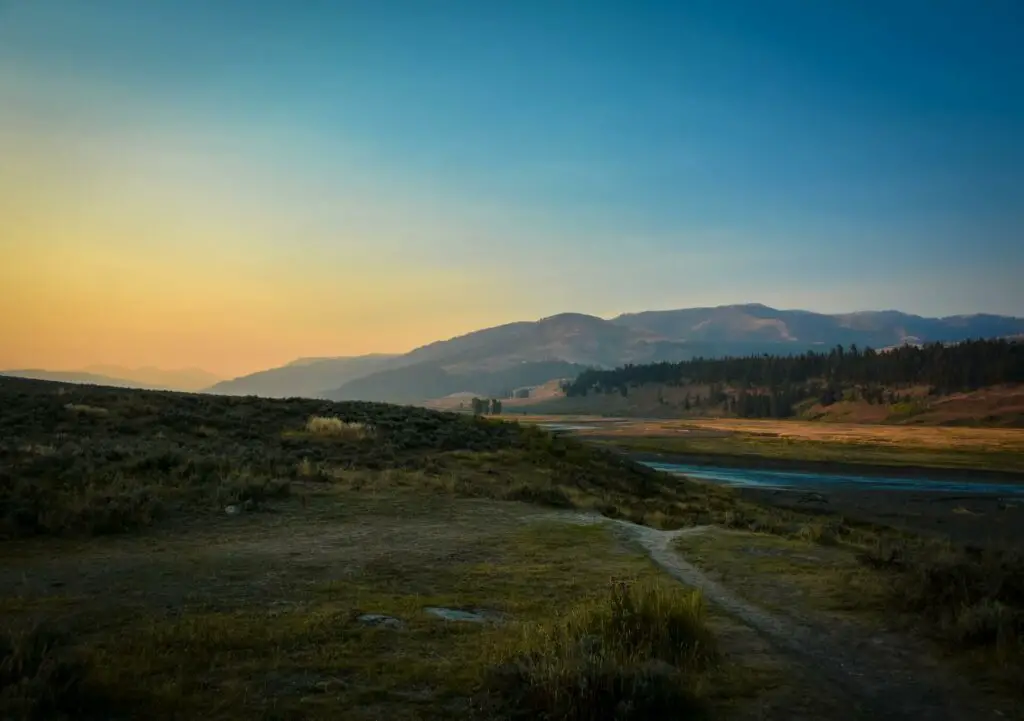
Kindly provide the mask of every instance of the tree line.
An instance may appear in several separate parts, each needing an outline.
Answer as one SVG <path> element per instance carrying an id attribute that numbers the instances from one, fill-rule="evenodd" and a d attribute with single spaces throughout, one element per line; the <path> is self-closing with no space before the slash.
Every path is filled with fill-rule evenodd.
<path id="1" fill-rule="evenodd" d="M 814 395 L 825 406 L 844 398 L 844 389 L 856 388 L 859 396 L 871 403 L 895 402 L 900 399 L 896 389 L 912 386 L 928 386 L 933 394 L 941 395 L 1000 384 L 1024 382 L 1024 342 L 997 340 L 972 340 L 954 344 L 931 343 L 920 346 L 907 345 L 884 351 L 840 345 L 823 352 L 806 352 L 787 356 L 766 354 L 713 359 L 700 357 L 684 361 L 637 365 L 628 364 L 613 370 L 589 369 L 562 387 L 568 396 L 584 396 L 590 393 L 618 393 L 628 396 L 629 388 L 649 384 L 673 386 L 701 385 L 710 386 L 710 394 L 692 401 L 699 406 L 708 403 L 747 417 L 785 417 L 793 414 L 793 405 Z M 730 394 L 723 386 L 735 389 Z M 685 405 L 692 405 L 688 396 Z"/>

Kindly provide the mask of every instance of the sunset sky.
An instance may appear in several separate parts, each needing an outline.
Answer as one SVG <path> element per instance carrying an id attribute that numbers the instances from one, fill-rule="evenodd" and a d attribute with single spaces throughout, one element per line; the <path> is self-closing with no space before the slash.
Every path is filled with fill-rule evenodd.
<path id="1" fill-rule="evenodd" d="M 573 310 L 607 316 L 626 311 L 746 302 L 829 312 L 892 308 L 929 315 L 981 312 L 1024 313 L 1024 3 L 911 0 L 896 3 L 795 0 L 462 1 L 0 0 L 0 368 L 74 369 L 97 363 L 203 368 L 228 377 L 309 356 L 398 351 L 486 326 Z"/>

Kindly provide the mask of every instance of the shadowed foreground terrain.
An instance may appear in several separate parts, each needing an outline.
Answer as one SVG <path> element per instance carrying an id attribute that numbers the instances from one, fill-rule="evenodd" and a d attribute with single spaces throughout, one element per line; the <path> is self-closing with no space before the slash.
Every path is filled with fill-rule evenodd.
<path id="1" fill-rule="evenodd" d="M 0 615 L 0 718 L 405 719 L 431 718 L 564 719 L 728 718 L 747 719 L 964 718 L 1013 717 L 1013 678 L 1019 677 L 1024 600 L 1019 561 L 1008 552 L 957 549 L 878 526 L 796 510 L 763 507 L 718 487 L 661 474 L 606 451 L 527 426 L 380 404 L 201 396 L 0 379 Z M 780 542 L 798 565 L 733 577 L 732 559 L 774 553 Z M 875 658 L 900 650 L 902 675 L 881 682 Z M 841 620 L 817 606 L 822 586 L 847 601 Z M 738 533 L 751 552 L 685 545 L 715 541 Z M 832 653 L 844 661 L 820 668 L 816 658 Z M 956 674 L 987 681 L 970 691 Z M 853 638 L 878 640 L 874 651 L 850 643 Z M 825 558 L 828 562 L 800 565 L 799 557 Z"/>

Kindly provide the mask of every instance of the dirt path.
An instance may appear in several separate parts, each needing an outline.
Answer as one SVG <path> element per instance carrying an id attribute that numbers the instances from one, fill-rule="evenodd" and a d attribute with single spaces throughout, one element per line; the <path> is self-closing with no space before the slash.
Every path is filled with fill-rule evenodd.
<path id="1" fill-rule="evenodd" d="M 700 589 L 708 601 L 763 636 L 776 648 L 799 665 L 819 691 L 839 696 L 851 719 L 869 718 L 875 721 L 977 721 L 1006 718 L 1003 713 L 984 707 L 960 681 L 950 678 L 925 662 L 904 640 L 886 635 L 867 637 L 851 628 L 825 627 L 802 617 L 783 617 L 769 612 L 737 596 L 727 588 L 709 578 L 672 548 L 672 543 L 679 535 L 705 532 L 711 528 L 706 526 L 670 531 L 661 531 L 623 521 L 613 521 L 597 516 L 570 514 L 561 516 L 575 523 L 613 523 L 623 536 L 641 546 L 655 563 L 667 573 L 688 586 Z"/>

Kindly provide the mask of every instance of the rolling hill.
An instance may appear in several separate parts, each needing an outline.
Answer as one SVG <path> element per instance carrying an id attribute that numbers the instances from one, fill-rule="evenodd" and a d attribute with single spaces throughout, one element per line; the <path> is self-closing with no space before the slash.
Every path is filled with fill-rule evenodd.
<path id="1" fill-rule="evenodd" d="M 202 390 L 218 380 L 217 376 L 198 368 L 170 370 L 151 367 L 141 368 L 131 368 L 109 365 L 94 365 L 79 370 L 59 371 L 40 369 L 20 369 L 0 370 L 0 375 L 31 379 L 138 389 L 165 390 L 192 392 Z"/>
<path id="2" fill-rule="evenodd" d="M 165 369 L 153 367 L 131 368 L 113 365 L 92 365 L 81 369 L 87 373 L 121 379 L 147 387 L 159 389 L 186 391 L 190 392 L 203 390 L 220 381 L 221 377 L 199 368 Z"/>
<path id="3" fill-rule="evenodd" d="M 160 387 L 122 378 L 81 371 L 52 371 L 41 369 L 10 369 L 8 370 L 0 370 L 0 375 L 19 378 L 81 384 L 117 387 L 133 389 L 161 389 Z"/>
<path id="4" fill-rule="evenodd" d="M 376 373 L 369 376 L 353 380 L 324 395 L 330 400 L 378 400 L 402 404 L 415 404 L 460 393 L 485 397 L 502 397 L 516 388 L 540 385 L 554 378 L 573 378 L 586 369 L 586 366 L 560 361 L 522 362 L 521 364 L 498 370 L 452 372 L 438 363 L 421 363 Z"/>
<path id="5" fill-rule="evenodd" d="M 667 338 L 720 343 L 790 343 L 815 346 L 856 345 L 878 348 L 912 342 L 947 341 L 1008 336 L 1024 332 L 1024 318 L 981 314 L 930 318 L 894 311 L 870 311 L 830 315 L 801 310 L 779 310 L 759 304 L 747 304 L 704 308 L 644 312 L 621 315 L 610 321 L 619 326 L 643 330 Z"/>
<path id="6" fill-rule="evenodd" d="M 370 354 L 365 356 L 321 358 L 301 358 L 281 367 L 269 369 L 218 383 L 208 388 L 206 392 L 223 395 L 274 397 L 322 397 L 327 390 L 351 380 L 391 367 L 400 362 L 401 356 L 385 354 Z"/>
<path id="7" fill-rule="evenodd" d="M 212 386 L 210 392 L 237 395 L 302 396 L 415 403 L 462 392 L 498 396 L 516 387 L 541 384 L 556 377 L 573 376 L 583 367 L 611 368 L 622 365 L 684 360 L 698 356 L 711 357 L 768 353 L 782 355 L 849 344 L 879 348 L 922 342 L 1005 336 L 1024 333 L 1024 319 L 980 314 L 931 319 L 895 311 L 875 311 L 830 315 L 800 310 L 779 310 L 758 304 L 749 304 L 625 314 L 609 319 L 569 312 L 537 320 L 510 323 L 427 344 L 403 355 L 372 355 L 347 358 L 306 359 Z"/>

